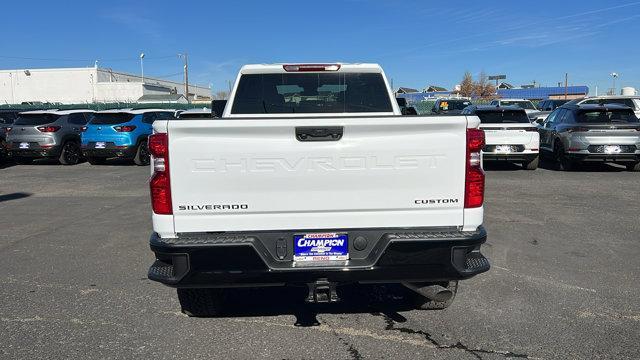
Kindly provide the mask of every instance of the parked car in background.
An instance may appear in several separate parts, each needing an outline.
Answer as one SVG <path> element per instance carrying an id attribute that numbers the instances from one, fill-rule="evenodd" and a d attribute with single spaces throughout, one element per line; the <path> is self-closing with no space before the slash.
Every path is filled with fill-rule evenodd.
<path id="1" fill-rule="evenodd" d="M 577 100 L 571 103 L 580 104 L 600 104 L 604 105 L 613 104 L 618 104 L 626 106 L 630 108 L 634 111 L 635 115 L 640 118 L 640 96 L 598 96 L 596 97 L 589 97 Z"/>
<path id="2" fill-rule="evenodd" d="M 568 102 L 568 100 L 554 99 L 546 99 L 548 100 L 543 100 L 538 103 L 537 106 L 538 110 L 542 112 L 550 112 L 563 105 Z"/>
<path id="3" fill-rule="evenodd" d="M 629 171 L 640 171 L 640 123 L 632 109 L 624 105 L 612 104 L 606 105 L 584 104 L 565 104 L 553 112 L 543 121 L 539 122 L 538 127 L 540 134 L 540 147 L 543 155 L 548 156 L 556 161 L 560 170 L 571 170 L 578 164 L 584 162 L 606 162 L 617 163 L 625 165 Z"/>
<path id="4" fill-rule="evenodd" d="M 207 108 L 201 108 L 199 109 L 193 109 L 181 111 L 179 115 L 179 116 L 176 117 L 181 119 L 186 118 L 193 118 L 191 119 L 197 118 L 202 119 L 213 118 L 212 112 L 211 109 Z"/>
<path id="5" fill-rule="evenodd" d="M 530 100 L 522 99 L 498 99 L 491 101 L 490 105 L 502 107 L 515 106 L 524 109 L 528 117 L 532 122 L 536 120 L 540 114 L 540 111 L 536 107 Z"/>
<path id="6" fill-rule="evenodd" d="M 518 163 L 528 170 L 536 170 L 539 164 L 539 136 L 536 126 L 530 122 L 525 110 L 514 106 L 504 107 L 488 105 L 480 106 L 473 105 L 463 110 L 462 115 L 475 115 L 481 120 L 480 128 L 485 131 L 486 144 L 483 150 L 483 161 L 504 161 Z"/>
<path id="7" fill-rule="evenodd" d="M 112 110 L 96 112 L 92 120 L 84 128 L 82 134 L 82 150 L 88 162 L 92 164 L 101 164 L 110 158 L 117 158 L 132 159 L 136 165 L 149 165 L 149 154 L 147 146 L 147 138 L 152 132 L 152 125 L 155 120 L 163 120 L 174 119 L 175 110 L 163 109 L 126 109 L 124 110 Z"/>
<path id="8" fill-rule="evenodd" d="M 77 164 L 81 158 L 80 139 L 81 131 L 93 114 L 92 110 L 81 109 L 83 110 L 45 110 L 21 112 L 12 127 L 8 128 L 6 140 L 10 154 L 18 163 L 28 163 L 37 158 L 54 158 L 64 165 L 70 165 Z"/>
<path id="9" fill-rule="evenodd" d="M 0 110 L 0 161 L 6 160 L 8 152 L 7 153 L 6 138 L 7 128 L 11 127 L 18 116 L 20 110 Z"/>
<path id="10" fill-rule="evenodd" d="M 432 109 L 432 113 L 437 114 L 460 114 L 465 107 L 472 105 L 470 99 L 464 98 L 441 98 L 436 100 Z"/>

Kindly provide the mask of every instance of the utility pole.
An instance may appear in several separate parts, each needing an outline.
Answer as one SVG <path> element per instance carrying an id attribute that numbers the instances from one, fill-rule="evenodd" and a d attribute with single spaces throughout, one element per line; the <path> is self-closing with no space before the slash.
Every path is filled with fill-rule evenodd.
<path id="1" fill-rule="evenodd" d="M 182 58 L 184 61 L 184 78 L 185 98 L 186 98 L 188 102 L 190 102 L 189 97 L 189 93 L 188 72 L 188 55 L 186 52 L 183 54 L 178 54 L 178 56 Z"/>
<path id="2" fill-rule="evenodd" d="M 564 99 L 567 100 L 568 96 L 568 73 L 565 73 L 565 90 Z"/>

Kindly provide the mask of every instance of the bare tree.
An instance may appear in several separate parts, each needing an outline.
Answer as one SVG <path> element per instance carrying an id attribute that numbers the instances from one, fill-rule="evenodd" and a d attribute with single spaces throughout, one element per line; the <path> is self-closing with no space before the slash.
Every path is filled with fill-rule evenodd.
<path id="1" fill-rule="evenodd" d="M 471 73 L 468 71 L 466 71 L 460 84 L 460 87 L 459 94 L 464 97 L 472 97 L 475 89 L 473 79 Z"/>
<path id="2" fill-rule="evenodd" d="M 486 74 L 483 70 L 479 75 L 478 80 L 474 84 L 474 90 L 473 92 L 475 96 L 483 99 L 487 99 L 495 97 L 496 91 L 495 86 L 489 82 Z"/>
<path id="3" fill-rule="evenodd" d="M 228 91 L 218 91 L 213 95 L 214 99 L 219 100 L 224 100 L 228 99 L 229 93 Z"/>

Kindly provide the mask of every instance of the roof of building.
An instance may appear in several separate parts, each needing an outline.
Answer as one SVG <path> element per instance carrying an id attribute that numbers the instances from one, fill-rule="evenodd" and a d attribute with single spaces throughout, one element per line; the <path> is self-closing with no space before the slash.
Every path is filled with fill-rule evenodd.
<path id="1" fill-rule="evenodd" d="M 448 91 L 446 88 L 438 86 L 430 85 L 425 89 L 428 92 L 433 92 Z"/>
<path id="2" fill-rule="evenodd" d="M 186 99 L 183 94 L 149 94 L 141 96 L 138 100 L 139 101 L 177 101 L 181 99 L 181 98 Z"/>
<path id="3" fill-rule="evenodd" d="M 420 92 L 416 89 L 404 87 L 399 87 L 398 90 L 398 92 L 409 93 L 415 93 Z"/>
<path id="4" fill-rule="evenodd" d="M 506 89 L 497 89 L 497 95 L 503 98 L 513 98 L 536 99 L 546 99 L 552 96 L 559 96 L 565 94 L 565 87 L 535 87 L 537 88 L 520 89 L 522 88 Z M 568 86 L 566 90 L 567 95 L 585 95 L 589 93 L 589 88 L 586 86 Z"/>

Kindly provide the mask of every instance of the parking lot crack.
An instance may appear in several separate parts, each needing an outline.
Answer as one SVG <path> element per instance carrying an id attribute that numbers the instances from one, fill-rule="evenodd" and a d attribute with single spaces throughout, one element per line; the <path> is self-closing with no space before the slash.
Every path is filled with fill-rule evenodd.
<path id="1" fill-rule="evenodd" d="M 384 314 L 384 317 L 386 324 L 385 330 L 396 331 L 405 334 L 419 335 L 432 344 L 438 349 L 458 349 L 468 353 L 478 359 L 482 359 L 481 354 L 488 354 L 501 355 L 506 358 L 517 358 L 532 359 L 526 354 L 517 353 L 509 351 L 493 350 L 479 348 L 472 348 L 459 341 L 453 344 L 442 344 L 435 340 L 430 333 L 420 330 L 416 330 L 405 327 L 396 327 L 394 320 Z"/>
<path id="2" fill-rule="evenodd" d="M 331 332 L 333 336 L 337 338 L 347 349 L 348 354 L 350 355 L 351 359 L 356 360 L 360 360 L 363 358 L 362 356 L 356 348 L 347 340 L 338 334 L 336 330 L 332 328 Z M 322 320 L 323 323 L 326 323 L 326 320 Z"/>

